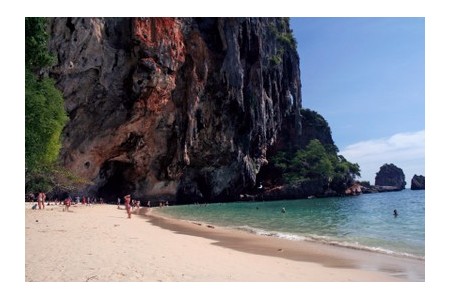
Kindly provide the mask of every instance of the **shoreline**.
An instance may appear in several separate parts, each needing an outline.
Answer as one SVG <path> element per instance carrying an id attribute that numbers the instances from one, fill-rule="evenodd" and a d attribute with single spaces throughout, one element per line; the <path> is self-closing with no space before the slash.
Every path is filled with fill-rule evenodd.
<path id="1" fill-rule="evenodd" d="M 275 236 L 267 236 L 233 228 L 219 226 L 212 224 L 179 219 L 168 215 L 156 208 L 151 210 L 152 214 L 145 213 L 139 214 L 144 218 L 148 218 L 152 224 L 176 233 L 207 238 L 215 241 L 213 245 L 253 254 L 271 256 L 295 261 L 317 263 L 329 268 L 346 268 L 370 271 L 381 270 L 385 273 L 401 280 L 421 282 L 425 280 L 425 259 L 378 252 L 369 250 L 324 243 L 320 241 L 298 240 L 290 240 Z"/>
<path id="2" fill-rule="evenodd" d="M 158 207 L 154 207 L 154 214 L 162 218 L 177 220 L 198 225 L 212 226 L 234 231 L 247 233 L 259 236 L 263 236 L 296 242 L 302 242 L 318 244 L 329 246 L 355 250 L 356 251 L 361 251 L 385 255 L 400 258 L 411 259 L 425 262 L 425 256 L 421 256 L 404 252 L 397 252 L 384 248 L 367 246 L 345 242 L 340 242 L 332 240 L 328 240 L 325 238 L 314 238 L 303 236 L 296 234 L 285 234 L 281 232 L 272 232 L 257 228 L 242 226 L 235 227 L 232 225 L 218 225 L 214 223 L 209 223 L 206 221 L 198 221 L 180 218 L 171 215 L 159 210 Z"/>
<path id="3" fill-rule="evenodd" d="M 424 262 L 407 260 L 383 255 L 309 242 L 284 240 L 276 237 L 260 236 L 246 232 L 204 224 L 200 225 L 181 220 L 168 218 L 159 214 L 156 209 L 141 208 L 128 219 L 125 210 L 114 205 L 103 205 L 71 207 L 71 212 L 62 212 L 62 206 L 50 206 L 41 211 L 25 208 L 25 282 L 45 281 L 70 282 L 98 281 L 105 282 L 284 282 L 339 282 L 343 281 L 364 282 L 424 281 Z"/>

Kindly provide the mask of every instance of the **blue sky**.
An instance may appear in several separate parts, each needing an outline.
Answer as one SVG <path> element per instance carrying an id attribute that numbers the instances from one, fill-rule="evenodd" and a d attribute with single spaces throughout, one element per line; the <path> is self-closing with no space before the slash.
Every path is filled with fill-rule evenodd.
<path id="1" fill-rule="evenodd" d="M 323 115 L 330 125 L 335 143 L 348 160 L 359 163 L 362 173 L 361 180 L 367 180 L 374 184 L 375 174 L 384 163 L 393 163 L 403 169 L 408 186 L 414 174 L 425 175 L 425 18 L 291 18 L 290 23 L 297 41 L 300 60 L 303 107 L 312 109 Z"/>

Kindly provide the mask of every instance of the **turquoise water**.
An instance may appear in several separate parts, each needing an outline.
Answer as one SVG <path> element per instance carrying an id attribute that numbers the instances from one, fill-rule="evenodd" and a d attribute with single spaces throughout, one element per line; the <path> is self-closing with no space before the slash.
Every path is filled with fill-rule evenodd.
<path id="1" fill-rule="evenodd" d="M 262 235 L 269 235 L 292 240 L 309 240 L 396 255 L 425 258 L 425 191 L 412 191 L 408 189 L 398 192 L 392 192 L 368 194 L 352 197 L 323 198 L 266 202 L 238 202 L 164 207 L 163 212 L 176 218 L 213 224 L 243 230 Z M 399 216 L 394 217 L 393 212 L 395 208 Z M 281 212 L 284 207 L 285 213 Z"/>

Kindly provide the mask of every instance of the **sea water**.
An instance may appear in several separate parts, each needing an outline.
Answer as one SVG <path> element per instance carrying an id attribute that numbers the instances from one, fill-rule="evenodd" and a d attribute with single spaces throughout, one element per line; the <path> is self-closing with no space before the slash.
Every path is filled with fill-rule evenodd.
<path id="1" fill-rule="evenodd" d="M 357 196 L 257 202 L 237 202 L 189 205 L 164 207 L 162 212 L 171 216 L 181 219 L 212 224 L 248 231 L 255 234 L 272 236 L 293 240 L 306 240 L 390 254 L 425 259 L 425 190 L 415 191 L 407 189 L 402 191 L 369 194 L 365 194 Z M 393 215 L 394 208 L 398 213 L 397 217 Z"/>

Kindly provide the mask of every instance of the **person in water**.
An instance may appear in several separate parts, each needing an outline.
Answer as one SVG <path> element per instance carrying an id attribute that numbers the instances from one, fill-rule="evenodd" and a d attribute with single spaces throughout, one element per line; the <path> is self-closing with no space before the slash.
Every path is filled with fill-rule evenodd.
<path id="1" fill-rule="evenodd" d="M 398 215 L 398 213 L 396 209 L 395 208 L 393 213 L 394 217 L 397 217 Z"/>
<path id="2" fill-rule="evenodd" d="M 284 207 L 281 209 L 281 213 L 285 213 L 286 211 Z"/>

